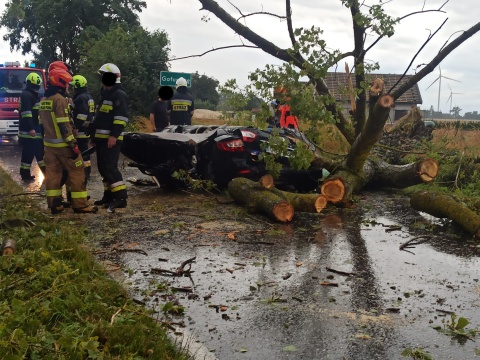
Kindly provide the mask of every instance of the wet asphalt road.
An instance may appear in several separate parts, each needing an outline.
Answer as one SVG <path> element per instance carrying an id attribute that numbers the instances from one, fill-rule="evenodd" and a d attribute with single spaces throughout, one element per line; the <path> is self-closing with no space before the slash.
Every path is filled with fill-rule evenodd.
<path id="1" fill-rule="evenodd" d="M 129 207 L 109 216 L 103 209 L 97 215 L 83 215 L 92 235 L 97 255 L 120 281 L 124 281 L 134 298 L 155 310 L 162 321 L 170 321 L 178 339 L 186 339 L 197 351 L 197 358 L 229 360 L 248 359 L 402 359 L 401 352 L 407 348 L 421 348 L 437 359 L 475 359 L 475 351 L 480 348 L 480 333 L 473 339 L 451 337 L 433 329 L 450 319 L 450 311 L 471 321 L 466 329 L 480 329 L 480 244 L 450 225 L 410 209 L 407 199 L 399 195 L 363 193 L 353 209 L 326 209 L 322 214 L 296 214 L 291 224 L 277 224 L 262 216 L 249 215 L 233 204 L 225 204 L 226 199 L 187 192 L 167 193 L 154 186 L 130 186 L 129 190 Z M 20 153 L 19 146 L 0 146 L 0 164 L 19 182 L 18 168 Z M 176 270 L 182 262 L 193 257 L 197 258 L 191 265 L 191 277 L 164 276 L 151 269 Z M 186 307 L 185 316 L 164 316 L 161 307 L 168 300 Z M 420 235 L 428 236 L 427 241 L 407 251 L 399 251 L 399 245 Z M 101 196 L 101 182 L 95 170 L 88 188 L 93 199 Z M 26 191 L 46 192 L 41 178 L 24 186 Z M 144 177 L 136 169 L 124 167 L 124 177 Z M 341 271 L 348 274 L 340 274 L 326 269 Z M 189 291 L 172 291 L 173 287 Z M 61 217 L 74 217 L 69 212 Z"/>

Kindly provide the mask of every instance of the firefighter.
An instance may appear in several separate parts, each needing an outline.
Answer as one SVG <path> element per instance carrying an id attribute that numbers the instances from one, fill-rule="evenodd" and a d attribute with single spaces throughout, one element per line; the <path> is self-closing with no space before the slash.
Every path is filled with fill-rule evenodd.
<path id="1" fill-rule="evenodd" d="M 22 146 L 22 151 L 20 169 L 21 179 L 27 181 L 34 180 L 35 176 L 31 175 L 31 166 L 34 158 L 36 158 L 37 163 L 41 171 L 45 174 L 44 152 L 42 138 L 43 140 L 43 128 L 39 122 L 38 113 L 40 99 L 38 93 L 42 84 L 42 80 L 38 73 L 32 72 L 26 76 L 26 87 L 21 93 L 19 107 L 20 111 L 19 116 L 19 141 Z"/>
<path id="2" fill-rule="evenodd" d="M 72 80 L 72 76 L 66 70 L 54 69 L 49 72 L 48 77 L 50 86 L 49 91 L 49 96 L 41 100 L 39 113 L 44 129 L 45 162 L 46 166 L 46 185 L 47 203 L 53 215 L 63 211 L 61 181 L 65 169 L 68 173 L 71 188 L 72 206 L 75 213 L 97 213 L 97 207 L 88 205 L 83 160 L 80 153 L 77 142 L 73 135 L 73 128 L 68 116 L 68 102 L 65 96 L 68 85 Z"/>
<path id="3" fill-rule="evenodd" d="M 90 137 L 88 133 L 89 127 L 93 119 L 95 112 L 94 100 L 88 91 L 86 78 L 81 75 L 74 75 L 71 84 L 74 89 L 74 93 L 72 101 L 70 105 L 73 122 L 76 129 L 76 137 L 79 148 L 82 153 L 89 148 Z M 83 157 L 85 168 L 85 178 L 87 182 L 91 172 L 91 166 L 90 155 L 83 155 Z"/>
<path id="4" fill-rule="evenodd" d="M 191 125 L 191 119 L 193 115 L 194 107 L 194 98 L 188 93 L 187 86 L 187 82 L 185 78 L 181 77 L 176 81 L 176 91 L 170 100 L 167 107 L 168 112 L 170 116 L 170 125 Z"/>
<path id="5" fill-rule="evenodd" d="M 125 208 L 127 205 L 127 190 L 121 173 L 118 168 L 118 164 L 124 129 L 128 122 L 128 98 L 120 82 L 120 78 L 121 74 L 119 68 L 114 64 L 108 63 L 101 66 L 99 73 L 102 77 L 102 82 L 103 86 L 100 101 L 97 108 L 94 120 L 95 135 L 93 140 L 96 146 L 97 160 L 98 171 L 102 177 L 104 188 L 104 193 L 102 199 L 95 201 L 94 205 L 102 205 L 106 207 L 108 212 L 113 213 L 116 208 Z"/>

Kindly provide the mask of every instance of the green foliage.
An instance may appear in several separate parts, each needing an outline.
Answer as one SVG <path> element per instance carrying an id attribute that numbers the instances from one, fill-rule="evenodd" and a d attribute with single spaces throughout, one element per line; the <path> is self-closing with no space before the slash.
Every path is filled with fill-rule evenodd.
<path id="1" fill-rule="evenodd" d="M 177 305 L 173 302 L 167 302 L 167 303 L 163 305 L 161 309 L 164 313 L 165 315 L 169 314 L 174 315 L 180 315 L 184 313 L 185 309 L 183 306 L 179 305 Z"/>
<path id="2" fill-rule="evenodd" d="M 146 2 L 139 0 L 114 1 L 96 0 L 87 1 L 81 0 L 37 0 L 33 1 L 9 0 L 3 13 L 0 24 L 7 32 L 3 39 L 9 42 L 11 49 L 20 50 L 25 54 L 32 53 L 37 64 L 46 65 L 53 60 L 60 59 L 69 63 L 75 68 L 80 59 L 81 53 L 80 48 L 84 40 L 84 35 L 88 33 L 106 33 L 112 24 L 124 23 L 130 26 L 138 26 L 139 22 L 137 13 L 146 7 Z"/>
<path id="3" fill-rule="evenodd" d="M 268 142 L 263 143 L 260 145 L 262 152 L 259 157 L 259 159 L 266 163 L 266 169 L 274 178 L 278 178 L 280 174 L 282 168 L 282 164 L 276 160 L 282 157 L 286 157 L 289 153 L 288 145 L 288 141 L 284 138 L 279 135 L 279 130 L 274 128 Z"/>
<path id="4" fill-rule="evenodd" d="M 0 359 L 141 359 L 152 358 L 166 360 L 188 358 L 170 344 L 165 332 L 144 308 L 136 306 L 129 298 L 122 286 L 113 280 L 85 249 L 84 241 L 86 231 L 80 222 L 55 220 L 42 213 L 27 199 L 8 196 L 7 188 L 11 193 L 20 191 L 4 171 L 0 169 L 0 187 L 2 194 L 2 208 L 0 212 L 0 222 L 15 219 L 23 219 L 19 225 L 8 229 L 8 237 L 16 239 L 17 247 L 15 254 L 0 257 Z M 0 232 L 2 237 L 7 237 L 7 229 Z"/>
<path id="5" fill-rule="evenodd" d="M 140 27 L 128 28 L 124 26 L 113 26 L 109 31 L 99 36 L 93 36 L 82 45 L 82 56 L 78 71 L 88 79 L 90 89 L 95 98 L 99 99 L 101 86 L 100 77 L 96 75 L 101 65 L 108 62 L 116 64 L 119 68 L 122 75 L 121 80 L 129 99 L 130 116 L 137 115 L 148 115 L 152 102 L 158 97 L 159 75 L 161 70 L 168 70 L 166 62 L 169 50 L 169 40 L 167 34 L 162 31 L 149 32 Z"/>
<path id="6" fill-rule="evenodd" d="M 190 93 L 195 99 L 195 107 L 199 109 L 205 109 L 216 110 L 216 106 L 218 105 L 220 96 L 217 90 L 219 85 L 219 81 L 204 74 L 200 75 L 198 71 L 192 75 L 192 85 L 190 89 Z"/>
<path id="7" fill-rule="evenodd" d="M 456 313 L 452 313 L 449 320 L 442 320 L 443 328 L 439 326 L 434 328 L 438 331 L 444 334 L 452 336 L 457 336 L 471 338 L 475 336 L 480 330 L 474 329 L 469 330 L 465 329 L 469 322 L 466 318 L 462 317 L 457 317 Z"/>
<path id="8" fill-rule="evenodd" d="M 428 352 L 421 348 L 417 348 L 413 349 L 411 348 L 407 348 L 400 354 L 404 357 L 410 357 L 416 360 L 433 360 L 433 358 Z"/>

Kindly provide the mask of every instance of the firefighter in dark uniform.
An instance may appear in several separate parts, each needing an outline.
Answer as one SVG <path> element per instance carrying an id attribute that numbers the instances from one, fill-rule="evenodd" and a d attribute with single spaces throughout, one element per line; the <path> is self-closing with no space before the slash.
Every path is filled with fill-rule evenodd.
<path id="1" fill-rule="evenodd" d="M 20 169 L 20 173 L 22 180 L 34 180 L 35 176 L 31 175 L 31 165 L 35 157 L 40 170 L 45 174 L 45 170 L 43 142 L 43 128 L 39 122 L 38 113 L 40 99 L 38 93 L 42 84 L 42 80 L 38 73 L 32 72 L 26 78 L 26 87 L 21 93 L 19 107 L 20 111 L 19 116 L 19 141 L 22 146 L 22 151 Z"/>
<path id="2" fill-rule="evenodd" d="M 193 115 L 194 107 L 194 98 L 188 93 L 187 88 L 187 82 L 185 78 L 181 77 L 176 81 L 176 91 L 170 100 L 167 109 L 170 116 L 170 125 L 191 125 L 191 119 Z"/>
<path id="3" fill-rule="evenodd" d="M 102 76 L 102 81 L 103 87 L 100 101 L 98 104 L 93 124 L 95 129 L 94 140 L 96 147 L 98 171 L 102 177 L 104 188 L 104 193 L 102 199 L 95 201 L 94 205 L 102 205 L 106 207 L 108 212 L 113 213 L 116 208 L 125 208 L 127 205 L 127 189 L 121 173 L 118 168 L 118 164 L 123 136 L 124 129 L 128 122 L 128 98 L 120 82 L 120 70 L 115 64 L 107 63 L 100 68 L 99 72 Z"/>
<path id="4" fill-rule="evenodd" d="M 64 211 L 62 203 L 62 187 L 61 183 L 64 170 L 68 172 L 71 189 L 72 207 L 75 213 L 97 213 L 97 207 L 88 205 L 83 160 L 76 140 L 73 135 L 73 127 L 68 116 L 68 101 L 65 96 L 68 85 L 73 78 L 66 70 L 56 69 L 49 72 L 49 96 L 41 100 L 39 114 L 44 130 L 45 161 L 46 167 L 46 187 L 47 203 L 53 215 Z"/>
<path id="5" fill-rule="evenodd" d="M 94 100 L 88 91 L 86 78 L 81 75 L 74 75 L 71 84 L 74 89 L 74 94 L 70 105 L 72 118 L 76 129 L 76 139 L 81 153 L 88 149 L 90 140 L 90 137 L 88 133 L 89 126 L 93 119 L 95 112 Z M 85 168 L 85 178 L 87 182 L 91 172 L 91 166 L 90 155 L 82 155 L 83 157 Z"/>

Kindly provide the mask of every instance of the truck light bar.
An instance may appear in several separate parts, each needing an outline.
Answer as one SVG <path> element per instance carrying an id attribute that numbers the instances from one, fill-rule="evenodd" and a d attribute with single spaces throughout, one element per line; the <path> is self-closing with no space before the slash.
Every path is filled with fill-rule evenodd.
<path id="1" fill-rule="evenodd" d="M 21 65 L 19 61 L 14 61 L 12 62 L 4 62 L 4 67 L 13 66 L 20 67 Z"/>

